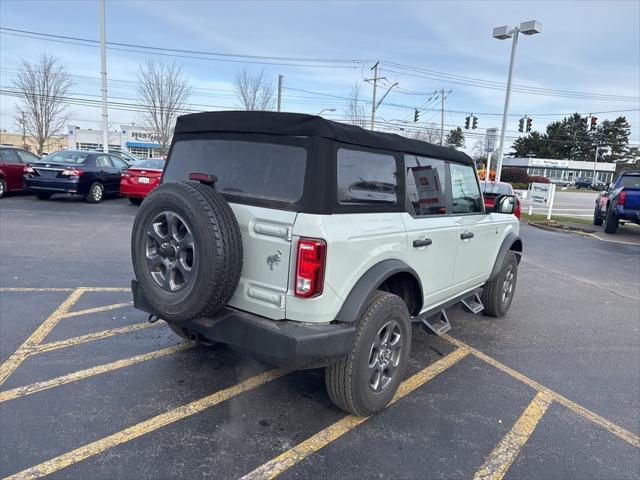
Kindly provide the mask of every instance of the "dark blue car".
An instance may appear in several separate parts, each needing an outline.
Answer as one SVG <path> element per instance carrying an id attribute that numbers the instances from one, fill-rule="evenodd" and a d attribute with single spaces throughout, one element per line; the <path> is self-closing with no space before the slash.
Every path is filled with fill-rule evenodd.
<path id="1" fill-rule="evenodd" d="M 79 195 L 84 196 L 86 201 L 92 203 L 98 203 L 107 195 L 118 195 L 122 170 L 128 169 L 128 164 L 123 160 L 115 155 L 98 152 L 65 150 L 52 153 L 25 168 L 24 181 L 25 187 L 34 193 L 38 199 L 48 199 L 54 194 L 59 193 Z"/>

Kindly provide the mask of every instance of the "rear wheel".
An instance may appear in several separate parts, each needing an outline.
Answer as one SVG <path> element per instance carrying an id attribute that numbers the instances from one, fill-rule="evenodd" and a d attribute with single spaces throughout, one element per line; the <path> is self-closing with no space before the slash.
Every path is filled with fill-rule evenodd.
<path id="1" fill-rule="evenodd" d="M 608 208 L 604 218 L 604 232 L 608 234 L 615 234 L 619 226 L 619 220 L 617 216 L 614 211 L 610 208 Z"/>
<path id="2" fill-rule="evenodd" d="M 377 291 L 370 300 L 364 312 L 358 320 L 356 337 L 352 351 L 347 357 L 325 368 L 325 383 L 330 399 L 340 408 L 355 415 L 368 416 L 381 410 L 390 402 L 405 374 L 411 347 L 411 326 L 409 314 L 406 304 L 400 297 L 383 291 Z"/>
<path id="3" fill-rule="evenodd" d="M 602 214 L 598 205 L 596 203 L 596 206 L 594 212 L 593 220 L 593 224 L 599 226 L 603 224 L 603 219 Z"/>
<path id="4" fill-rule="evenodd" d="M 103 200 L 104 194 L 104 186 L 98 182 L 94 182 L 91 186 L 87 195 L 84 199 L 89 203 L 98 203 Z"/>
<path id="5" fill-rule="evenodd" d="M 131 204 L 135 205 L 139 205 L 141 204 L 143 200 L 142 198 L 132 197 L 128 197 Z"/>
<path id="6" fill-rule="evenodd" d="M 47 200 L 51 198 L 52 194 L 47 192 L 36 192 L 35 195 L 37 199 L 42 200 Z"/>
<path id="7" fill-rule="evenodd" d="M 0 179 L 0 198 L 2 198 L 5 194 L 7 190 L 7 185 L 5 180 L 4 179 Z"/>
<path id="8" fill-rule="evenodd" d="M 505 315 L 508 311 L 514 295 L 517 279 L 518 260 L 516 256 L 511 250 L 505 258 L 498 274 L 495 278 L 484 285 L 481 299 L 484 306 L 483 314 L 494 317 L 500 317 Z"/>

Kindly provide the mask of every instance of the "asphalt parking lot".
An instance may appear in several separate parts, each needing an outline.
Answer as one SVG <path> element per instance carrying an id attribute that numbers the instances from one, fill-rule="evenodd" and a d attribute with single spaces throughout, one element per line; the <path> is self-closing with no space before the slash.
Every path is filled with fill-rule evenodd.
<path id="1" fill-rule="evenodd" d="M 519 270 L 518 290 L 508 316 L 495 320 L 455 310 L 450 315 L 453 327 L 448 337 L 436 337 L 415 326 L 410 370 L 392 406 L 369 419 L 348 416 L 333 406 L 325 393 L 322 371 L 288 372 L 274 369 L 223 346 L 205 347 L 182 343 L 162 322 L 147 324 L 145 314 L 131 307 L 129 238 L 136 207 L 125 200 L 108 200 L 96 206 L 64 197 L 43 202 L 27 195 L 1 199 L 0 203 L 0 476 L 10 478 L 137 478 L 315 478 L 640 479 L 640 248 L 522 226 L 525 254 Z"/>

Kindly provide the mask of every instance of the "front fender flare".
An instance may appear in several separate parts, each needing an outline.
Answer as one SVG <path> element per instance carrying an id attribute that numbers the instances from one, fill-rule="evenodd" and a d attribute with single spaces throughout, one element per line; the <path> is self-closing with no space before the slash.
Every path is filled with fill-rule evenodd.
<path id="1" fill-rule="evenodd" d="M 409 273 L 416 279 L 420 287 L 421 297 L 422 295 L 422 284 L 419 276 L 414 269 L 401 260 L 395 259 L 387 259 L 375 265 L 365 272 L 353 287 L 344 302 L 334 321 L 348 323 L 352 323 L 357 320 L 366 306 L 366 302 L 378 287 L 387 279 L 393 275 L 399 273 Z"/>
<path id="2" fill-rule="evenodd" d="M 522 253 L 522 240 L 518 235 L 512 232 L 509 232 L 503 241 L 497 256 L 491 273 L 487 281 L 493 280 L 498 274 L 506 256 L 509 251 L 513 251 L 519 257 L 518 262 Z"/>

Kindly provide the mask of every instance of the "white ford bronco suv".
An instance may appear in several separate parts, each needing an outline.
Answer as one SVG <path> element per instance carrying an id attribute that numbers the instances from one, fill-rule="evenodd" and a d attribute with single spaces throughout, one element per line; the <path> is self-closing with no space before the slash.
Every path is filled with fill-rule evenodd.
<path id="1" fill-rule="evenodd" d="M 339 408 L 364 417 L 384 408 L 392 398 L 404 376 L 411 348 L 412 322 L 421 322 L 439 335 L 449 329 L 446 308 L 458 303 L 491 316 L 505 315 L 512 301 L 522 247 L 513 196 L 498 197 L 492 210 L 486 212 L 473 160 L 462 152 L 387 133 L 374 132 L 304 114 L 265 112 L 206 112 L 179 117 L 160 186 L 151 192 L 141 205 L 132 231 L 132 259 L 136 279 L 132 283 L 135 307 L 149 313 L 151 321 L 161 318 L 179 335 L 194 341 L 225 343 L 269 363 L 291 369 L 324 367 L 328 395 Z"/>

